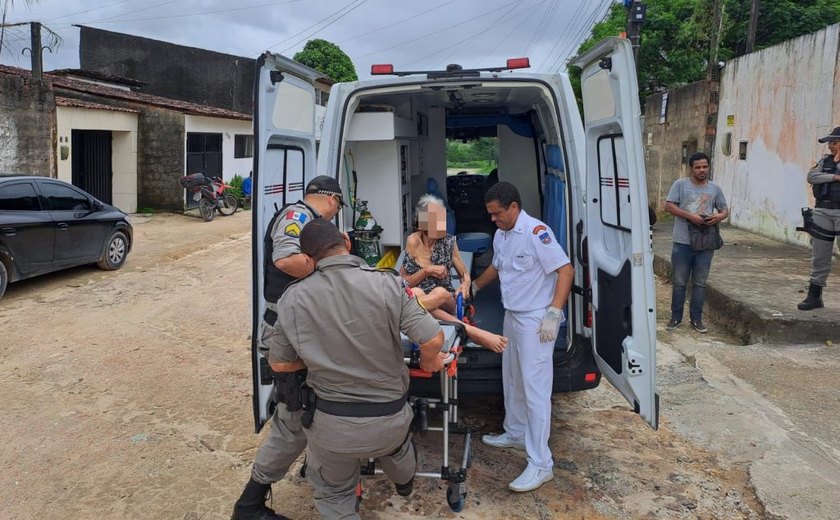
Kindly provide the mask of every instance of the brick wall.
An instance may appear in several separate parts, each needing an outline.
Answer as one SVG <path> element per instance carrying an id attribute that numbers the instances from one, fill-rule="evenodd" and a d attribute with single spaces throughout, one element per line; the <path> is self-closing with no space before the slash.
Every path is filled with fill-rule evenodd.
<path id="1" fill-rule="evenodd" d="M 16 173 L 45 176 L 55 176 L 55 157 L 53 132 L 55 127 L 55 102 L 53 92 L 46 86 L 19 75 L 0 73 L 0 173 Z"/>
<path id="2" fill-rule="evenodd" d="M 178 182 L 185 169 L 185 137 L 184 114 L 175 111 L 145 106 L 137 106 L 140 110 L 138 121 L 138 208 L 148 207 L 176 211 L 184 211 L 184 190 Z"/>

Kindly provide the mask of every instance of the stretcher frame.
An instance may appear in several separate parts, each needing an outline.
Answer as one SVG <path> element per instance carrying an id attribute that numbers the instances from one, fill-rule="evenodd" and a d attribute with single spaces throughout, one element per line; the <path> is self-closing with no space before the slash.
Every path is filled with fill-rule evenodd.
<path id="1" fill-rule="evenodd" d="M 456 338 L 454 344 L 448 347 L 448 356 L 443 360 L 444 368 L 439 372 L 440 382 L 440 397 L 421 397 L 410 395 L 408 401 L 416 413 L 410 430 L 414 433 L 437 432 L 442 434 L 442 464 L 440 472 L 415 470 L 415 478 L 429 478 L 447 481 L 446 499 L 451 511 L 458 512 L 463 510 L 467 494 L 467 472 L 472 460 L 472 445 L 471 430 L 458 426 L 458 359 L 463 350 L 466 339 L 466 334 L 462 323 L 439 321 L 443 325 L 454 326 Z M 453 430 L 464 435 L 463 453 L 459 465 L 453 467 L 450 463 L 450 435 Z M 413 351 L 411 356 L 403 358 L 408 367 L 411 378 L 431 378 L 435 374 L 419 369 L 419 351 Z M 361 468 L 361 476 L 380 475 L 385 473 L 376 467 L 375 460 L 369 459 Z M 429 426 L 426 413 L 429 409 L 441 411 L 441 426 Z M 361 484 L 357 490 L 357 506 L 361 499 Z"/>

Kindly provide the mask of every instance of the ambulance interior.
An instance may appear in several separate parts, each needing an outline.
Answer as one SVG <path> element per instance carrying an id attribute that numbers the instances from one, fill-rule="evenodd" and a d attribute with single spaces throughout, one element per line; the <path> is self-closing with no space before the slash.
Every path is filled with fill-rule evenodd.
<path id="1" fill-rule="evenodd" d="M 356 94 L 348 104 L 339 169 L 346 200 L 367 201 L 367 207 L 381 228 L 380 246 L 385 257 L 404 248 L 407 236 L 415 230 L 415 205 L 422 195 L 432 192 L 444 200 L 448 208 L 447 232 L 457 237 L 459 249 L 474 280 L 492 260 L 492 236 L 496 229 L 485 209 L 484 194 L 495 180 L 489 170 L 478 173 L 447 174 L 447 140 L 470 141 L 484 136 L 497 139 L 497 180 L 513 183 L 521 193 L 523 210 L 549 224 L 567 252 L 566 170 L 559 140 L 558 119 L 550 93 L 543 84 L 518 82 L 484 83 L 477 81 L 467 84 L 400 88 L 397 93 L 393 87 Z M 497 283 L 478 293 L 475 303 L 477 326 L 501 335 L 504 312 Z M 341 217 L 346 230 L 351 231 L 359 217 L 359 212 L 348 206 Z M 557 347 L 565 351 L 565 334 L 560 333 Z"/>

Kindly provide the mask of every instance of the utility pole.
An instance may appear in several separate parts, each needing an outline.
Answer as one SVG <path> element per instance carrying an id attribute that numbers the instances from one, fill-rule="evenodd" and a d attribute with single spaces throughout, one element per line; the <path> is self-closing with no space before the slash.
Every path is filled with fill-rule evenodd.
<path id="1" fill-rule="evenodd" d="M 645 21 L 646 11 L 646 5 L 640 0 L 624 0 L 624 6 L 628 9 L 627 28 L 627 34 L 632 46 L 635 63 L 638 69 L 638 58 L 640 43 L 640 37 L 641 27 Z"/>
<path id="2" fill-rule="evenodd" d="M 30 22 L 31 44 L 30 50 L 32 67 L 32 74 L 33 78 L 39 81 L 43 78 L 42 46 L 41 45 L 41 24 L 38 22 Z"/>
<path id="3" fill-rule="evenodd" d="M 713 159 L 714 155 L 716 139 L 720 91 L 720 77 L 721 71 L 718 59 L 718 54 L 723 13 L 723 0 L 714 0 L 713 15 L 713 25 L 711 29 L 710 44 L 707 74 L 707 89 L 708 95 L 706 112 L 705 148 L 706 153 Z"/>
<path id="4" fill-rule="evenodd" d="M 754 49 L 760 7 L 759 0 L 751 0 L 750 17 L 747 41 L 746 46 L 746 53 L 751 53 Z"/>

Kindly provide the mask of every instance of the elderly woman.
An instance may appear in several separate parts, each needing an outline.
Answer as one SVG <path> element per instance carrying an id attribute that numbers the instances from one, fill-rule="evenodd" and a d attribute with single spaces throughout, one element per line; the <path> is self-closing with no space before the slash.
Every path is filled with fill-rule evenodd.
<path id="1" fill-rule="evenodd" d="M 434 195 L 427 194 L 421 197 L 417 205 L 416 212 L 419 230 L 409 236 L 406 243 L 405 259 L 400 272 L 426 309 L 437 319 L 455 321 L 456 303 L 455 297 L 459 293 L 468 299 L 471 280 L 458 250 L 455 237 L 446 233 L 446 210 L 443 201 Z M 506 347 L 508 340 L 504 337 L 465 323 L 467 335 L 475 343 L 500 354 Z M 457 289 L 452 288 L 450 272 L 454 266 L 461 282 Z"/>

